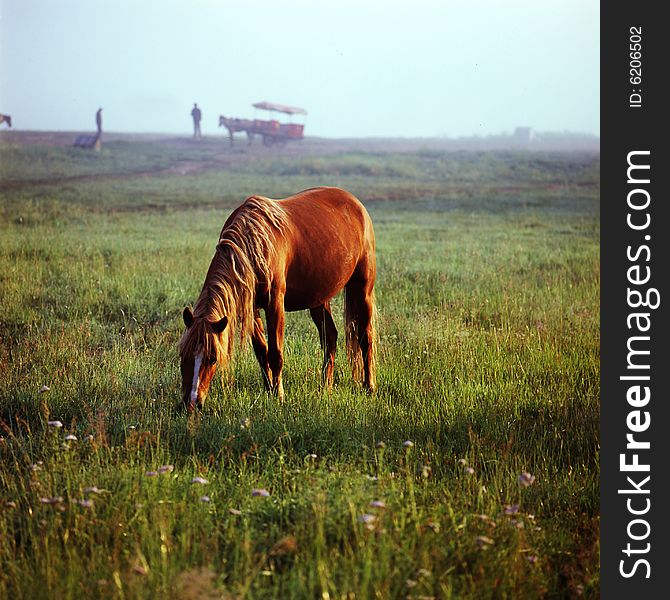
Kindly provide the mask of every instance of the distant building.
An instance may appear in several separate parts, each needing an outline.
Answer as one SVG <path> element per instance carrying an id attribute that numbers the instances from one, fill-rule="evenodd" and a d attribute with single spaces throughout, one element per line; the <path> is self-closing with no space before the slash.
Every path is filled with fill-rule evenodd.
<path id="1" fill-rule="evenodd" d="M 522 143 L 528 143 L 533 141 L 536 139 L 536 135 L 532 127 L 523 126 L 521 127 L 516 127 L 512 136 L 515 142 Z"/>

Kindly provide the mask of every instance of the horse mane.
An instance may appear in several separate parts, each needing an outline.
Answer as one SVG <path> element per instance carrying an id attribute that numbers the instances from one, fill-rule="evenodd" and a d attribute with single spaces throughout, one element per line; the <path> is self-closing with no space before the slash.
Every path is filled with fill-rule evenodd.
<path id="1" fill-rule="evenodd" d="M 185 332 L 180 342 L 180 355 L 196 353 L 201 344 L 206 355 L 214 351 L 218 361 L 229 362 L 232 356 L 236 332 L 242 342 L 254 329 L 254 294 L 259 283 L 269 286 L 272 277 L 270 263 L 275 252 L 273 240 L 276 232 L 284 233 L 288 225 L 287 215 L 277 201 L 259 196 L 251 196 L 229 217 L 219 236 L 219 240 L 201 292 L 193 310 L 194 322 Z M 228 324 L 222 336 L 213 335 L 210 323 L 219 322 L 225 315 L 228 319 Z"/>

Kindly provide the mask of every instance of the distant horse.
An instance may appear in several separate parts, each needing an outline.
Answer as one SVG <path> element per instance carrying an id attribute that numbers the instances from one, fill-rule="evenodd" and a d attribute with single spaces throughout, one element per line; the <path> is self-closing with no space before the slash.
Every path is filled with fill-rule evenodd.
<path id="1" fill-rule="evenodd" d="M 228 129 L 230 144 L 233 145 L 234 139 L 234 133 L 237 132 L 243 131 L 247 133 L 248 141 L 248 145 L 251 145 L 253 138 L 253 120 L 246 119 L 228 118 L 222 115 L 219 118 L 219 127 L 224 126 Z"/>
<path id="2" fill-rule="evenodd" d="M 347 353 L 356 378 L 362 373 L 364 387 L 371 392 L 375 390 L 375 323 L 374 286 L 376 274 L 375 241 L 371 219 L 361 202 L 351 194 L 341 189 L 321 187 L 309 189 L 279 201 L 259 196 L 250 197 L 230 215 L 224 225 L 201 292 L 193 311 L 188 306 L 182 311 L 186 329 L 179 344 L 182 381 L 182 400 L 189 411 L 202 406 L 217 365 L 228 367 L 236 336 L 243 341 L 249 336 L 268 391 L 275 392 L 281 400 L 284 396 L 282 377 L 285 312 L 308 309 L 318 331 L 324 355 L 322 374 L 328 389 L 332 387 L 337 334 L 330 307 L 330 300 L 344 288 Z M 267 325 L 267 342 L 259 310 L 264 309 Z"/>
<path id="3" fill-rule="evenodd" d="M 1 123 L 6 122 L 9 127 L 12 127 L 12 122 L 11 117 L 10 115 L 0 114 L 0 125 Z"/>

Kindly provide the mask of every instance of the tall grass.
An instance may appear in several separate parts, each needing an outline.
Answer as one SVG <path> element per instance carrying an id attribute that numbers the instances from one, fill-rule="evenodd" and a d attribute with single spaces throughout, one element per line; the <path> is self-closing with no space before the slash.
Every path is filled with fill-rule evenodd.
<path id="1" fill-rule="evenodd" d="M 0 230 L 0 564 L 0 597 L 199 598 L 530 598 L 598 595 L 599 247 L 597 160 L 591 156 L 488 153 L 481 155 L 425 152 L 412 155 L 341 155 L 253 161 L 194 175 L 29 184 L 3 191 Z M 214 388 L 202 413 L 190 418 L 177 409 L 180 380 L 175 347 L 181 331 L 180 310 L 197 297 L 221 226 L 231 208 L 249 193 L 285 194 L 328 181 L 351 189 L 368 203 L 378 238 L 380 337 L 379 391 L 371 398 L 352 382 L 340 347 L 333 393 L 324 392 L 319 382 L 321 360 L 317 333 L 306 314 L 290 314 L 287 322 L 284 404 L 264 394 L 260 373 L 248 347 Z M 173 149 L 138 147 L 168 167 L 176 158 Z M 457 190 L 440 171 L 446 166 L 453 177 L 464 174 Z M 133 146 L 118 150 L 133 157 Z"/>

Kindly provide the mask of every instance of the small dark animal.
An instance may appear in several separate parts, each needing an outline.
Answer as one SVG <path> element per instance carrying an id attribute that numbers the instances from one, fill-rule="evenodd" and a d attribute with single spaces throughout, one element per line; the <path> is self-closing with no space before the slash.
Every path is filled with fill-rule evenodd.
<path id="1" fill-rule="evenodd" d="M 81 135 L 76 138 L 72 146 L 87 149 L 93 149 L 99 151 L 101 147 L 101 136 L 99 132 L 98 134 L 94 135 Z"/>

